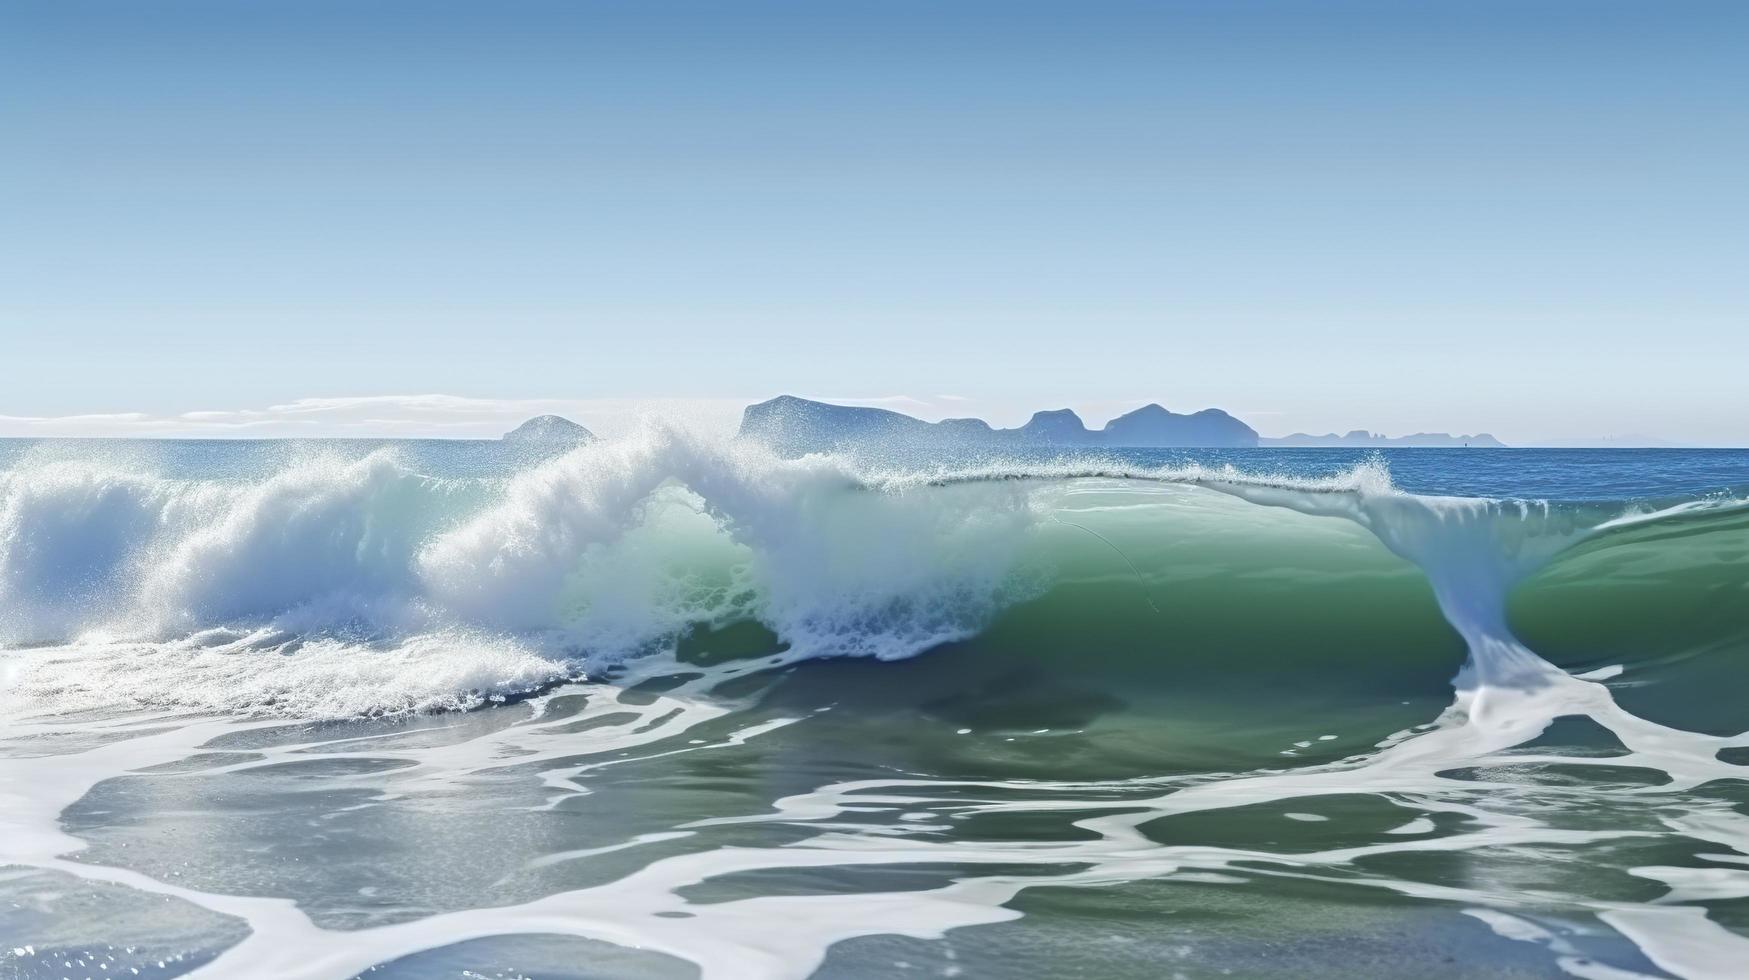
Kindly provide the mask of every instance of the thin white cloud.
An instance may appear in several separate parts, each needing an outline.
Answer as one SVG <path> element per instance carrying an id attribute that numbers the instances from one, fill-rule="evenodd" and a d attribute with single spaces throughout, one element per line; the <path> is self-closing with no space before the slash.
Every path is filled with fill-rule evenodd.
<path id="1" fill-rule="evenodd" d="M 26 416 L 0 415 L 0 425 L 17 424 L 25 425 L 44 424 L 95 425 L 112 424 L 125 424 L 148 421 L 152 416 L 141 413 L 95 413 L 64 416 Z"/>
<path id="2" fill-rule="evenodd" d="M 433 394 L 305 398 L 258 408 L 204 409 L 159 415 L 138 412 L 47 416 L 0 415 L 0 437 L 397 437 L 494 438 L 532 416 L 546 414 L 564 415 L 605 436 L 631 431 L 653 417 L 704 433 L 732 432 L 747 401 L 738 399 L 495 399 Z"/>

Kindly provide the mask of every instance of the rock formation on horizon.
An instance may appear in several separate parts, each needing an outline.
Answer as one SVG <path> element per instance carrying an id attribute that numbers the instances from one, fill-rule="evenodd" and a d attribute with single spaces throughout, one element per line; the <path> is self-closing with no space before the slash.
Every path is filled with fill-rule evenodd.
<path id="1" fill-rule="evenodd" d="M 1354 430 L 1344 435 L 1331 434 L 1319 435 L 1297 433 L 1283 437 L 1260 439 L 1260 445 L 1268 447 L 1289 447 L 1458 448 L 1508 448 L 1491 434 L 1455 435 L 1444 433 L 1419 433 L 1398 437 L 1390 437 L 1364 430 Z"/>
<path id="2" fill-rule="evenodd" d="M 1258 445 L 1258 434 L 1246 424 L 1218 409 L 1206 409 L 1186 416 L 1171 412 L 1153 403 L 1112 420 L 1101 430 L 1089 430 L 1077 414 L 1067 408 L 1036 413 L 1023 427 L 997 430 L 981 419 L 948 419 L 934 424 L 885 409 L 830 404 L 786 395 L 748 406 L 744 414 L 739 436 L 762 442 L 787 455 L 851 448 L 965 448 L 1004 447 L 1146 448 L 1213 447 L 1248 448 Z"/>
<path id="3" fill-rule="evenodd" d="M 579 444 L 593 441 L 596 436 L 583 426 L 557 415 L 542 415 L 530 419 L 502 436 L 503 441 L 549 445 Z"/>

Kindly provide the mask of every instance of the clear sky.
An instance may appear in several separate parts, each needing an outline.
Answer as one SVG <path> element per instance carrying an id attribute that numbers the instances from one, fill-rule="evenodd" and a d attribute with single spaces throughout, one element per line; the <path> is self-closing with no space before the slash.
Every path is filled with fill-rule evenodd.
<path id="1" fill-rule="evenodd" d="M 1749 444 L 1749 2 L 1574 0 L 1079 2 L 530 2 L 9 0 L 0 7 L 0 434 L 480 434 L 533 407 L 565 406 L 587 424 L 653 397 L 720 414 L 777 392 L 884 402 L 926 416 L 977 414 L 1013 425 L 1038 408 L 1073 406 L 1094 423 L 1148 400 L 1182 411 L 1217 405 L 1271 435 L 1297 430 L 1490 431 L 1513 442 L 1635 434 L 1694 444 Z"/>

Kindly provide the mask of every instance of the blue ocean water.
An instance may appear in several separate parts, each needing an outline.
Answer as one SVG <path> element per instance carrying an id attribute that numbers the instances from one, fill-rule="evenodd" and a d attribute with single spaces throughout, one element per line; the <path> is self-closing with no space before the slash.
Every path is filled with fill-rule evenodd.
<path id="1" fill-rule="evenodd" d="M 1557 501 L 1663 501 L 1742 493 L 1749 488 L 1749 449 L 1575 449 L 1281 448 L 1248 450 L 1140 451 L 1119 454 L 1143 463 L 1174 462 L 1186 459 L 1229 464 L 1245 472 L 1278 472 L 1301 476 L 1327 476 L 1347 471 L 1371 460 L 1382 461 L 1398 489 L 1413 494 L 1534 499 Z"/>
<path id="2" fill-rule="evenodd" d="M 1067 454 L 1045 450 L 1013 450 L 999 458 L 1025 463 L 1094 458 L 1147 467 L 1200 463 L 1231 466 L 1248 473 L 1319 477 L 1336 475 L 1371 461 L 1382 461 L 1398 489 L 1417 494 L 1583 501 L 1665 501 L 1749 491 L 1749 449 L 1677 449 L 1263 448 L 1259 449 L 1136 449 Z M 564 450 L 487 440 L 214 440 L 0 439 L 0 470 L 28 460 L 109 460 L 168 476 L 195 479 L 264 478 L 297 460 L 314 456 L 356 458 L 387 449 L 398 454 L 414 469 L 440 476 L 483 477 L 508 475 Z M 897 463 L 922 469 L 983 460 L 988 456 L 931 454 L 897 458 Z"/>

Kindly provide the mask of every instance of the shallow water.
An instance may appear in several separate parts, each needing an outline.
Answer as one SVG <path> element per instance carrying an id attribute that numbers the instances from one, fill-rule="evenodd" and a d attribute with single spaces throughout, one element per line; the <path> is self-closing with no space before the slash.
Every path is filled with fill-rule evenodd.
<path id="1" fill-rule="evenodd" d="M 1749 453 L 1475 451 L 1136 453 L 1094 459 L 794 460 L 660 433 L 536 458 L 488 444 L 0 444 L 0 976 L 715 976 L 1733 976 L 1749 958 L 1749 739 L 1742 656 L 1749 647 Z"/>

